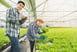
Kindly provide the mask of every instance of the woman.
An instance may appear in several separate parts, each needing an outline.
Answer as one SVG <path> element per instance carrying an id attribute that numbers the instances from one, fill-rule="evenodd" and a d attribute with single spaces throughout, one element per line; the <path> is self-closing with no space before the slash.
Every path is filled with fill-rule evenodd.
<path id="1" fill-rule="evenodd" d="M 36 21 L 31 23 L 29 26 L 28 31 L 27 29 L 27 34 L 26 34 L 29 40 L 30 44 L 31 52 L 33 52 L 34 45 L 35 41 L 35 39 L 46 39 L 44 37 L 40 37 L 36 35 L 37 33 L 41 34 L 45 32 L 40 32 L 41 23 L 42 24 L 45 22 L 40 18 L 38 19 L 36 19 Z"/>

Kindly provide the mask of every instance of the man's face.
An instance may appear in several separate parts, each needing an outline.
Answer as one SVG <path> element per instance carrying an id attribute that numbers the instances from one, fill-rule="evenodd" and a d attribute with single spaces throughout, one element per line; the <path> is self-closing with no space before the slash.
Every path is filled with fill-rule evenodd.
<path id="1" fill-rule="evenodd" d="M 36 24 L 38 26 L 40 26 L 42 23 L 39 21 L 37 21 Z"/>
<path id="2" fill-rule="evenodd" d="M 22 10 L 23 7 L 24 9 L 24 5 L 22 3 L 18 3 L 17 6 L 18 10 Z"/>

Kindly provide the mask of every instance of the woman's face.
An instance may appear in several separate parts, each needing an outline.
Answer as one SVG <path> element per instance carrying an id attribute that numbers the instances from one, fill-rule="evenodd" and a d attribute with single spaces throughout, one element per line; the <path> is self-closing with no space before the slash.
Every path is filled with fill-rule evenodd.
<path id="1" fill-rule="evenodd" d="M 24 6 L 22 3 L 18 3 L 17 6 L 18 11 L 19 10 L 23 10 L 21 9 L 25 7 Z"/>
<path id="2" fill-rule="evenodd" d="M 37 21 L 36 24 L 38 26 L 40 26 L 42 23 L 39 21 Z"/>

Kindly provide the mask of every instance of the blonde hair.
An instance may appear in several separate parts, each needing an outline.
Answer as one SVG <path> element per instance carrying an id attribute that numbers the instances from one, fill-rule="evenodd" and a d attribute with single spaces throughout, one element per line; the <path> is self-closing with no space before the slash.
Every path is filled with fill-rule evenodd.
<path id="1" fill-rule="evenodd" d="M 38 18 L 37 20 L 36 18 L 36 23 L 38 21 L 42 23 L 44 23 L 44 20 L 42 18 Z"/>

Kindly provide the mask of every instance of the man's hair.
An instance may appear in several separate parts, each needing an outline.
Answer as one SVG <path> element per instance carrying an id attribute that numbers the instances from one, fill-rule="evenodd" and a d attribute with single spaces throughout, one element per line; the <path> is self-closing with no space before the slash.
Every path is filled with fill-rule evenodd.
<path id="1" fill-rule="evenodd" d="M 18 1 L 18 4 L 21 3 L 25 6 L 25 3 L 22 1 Z"/>

